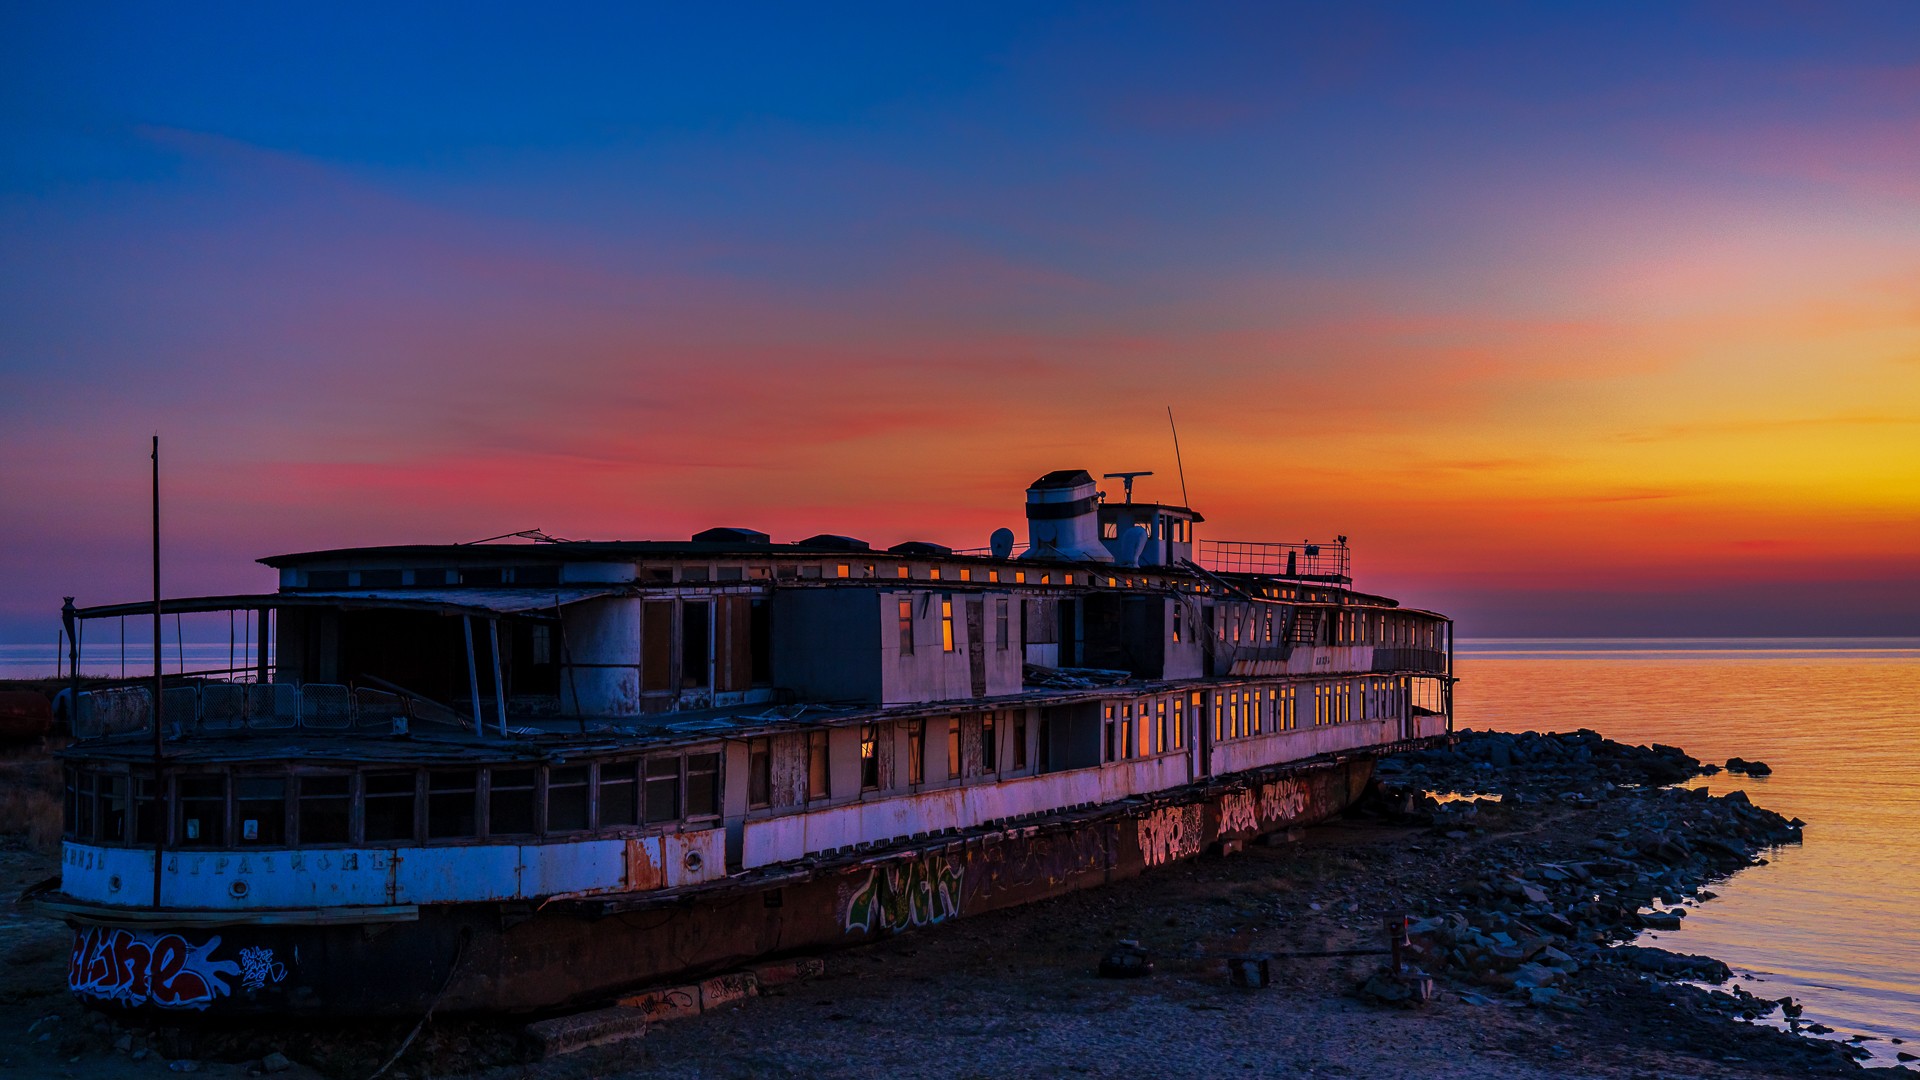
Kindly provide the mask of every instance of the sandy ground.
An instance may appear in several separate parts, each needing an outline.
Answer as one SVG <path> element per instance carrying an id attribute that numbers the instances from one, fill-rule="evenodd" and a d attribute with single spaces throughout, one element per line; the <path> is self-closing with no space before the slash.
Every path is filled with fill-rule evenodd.
<path id="1" fill-rule="evenodd" d="M 1667 1005 L 1630 974 L 1597 972 L 1578 986 L 1579 1008 L 1568 1011 L 1476 1004 L 1452 990 L 1422 1008 L 1365 1005 L 1350 993 L 1378 959 L 1275 959 L 1273 986 L 1256 990 L 1232 987 L 1223 960 L 1233 954 L 1385 945 L 1380 919 L 1452 890 L 1492 854 L 1592 836 L 1594 816 L 1548 806 L 1509 829 L 1449 840 L 1415 828 L 1345 820 L 1307 830 L 1300 841 L 1164 869 L 1146 877 L 1010 911 L 983 915 L 830 955 L 826 975 L 724 1010 L 655 1027 L 645 1038 L 542 1062 L 517 1059 L 518 1022 L 437 1020 L 389 1075 L 407 1079 L 472 1073 L 492 1078 L 851 1076 L 915 1077 L 1138 1076 L 1595 1077 L 1599 1078 L 1805 1076 L 1800 1067 L 1769 1066 L 1768 1032 Z M 278 1076 L 366 1076 L 397 1047 L 407 1025 L 364 1025 L 332 1030 L 151 1031 L 122 1029 L 81 1008 L 65 994 L 66 931 L 8 910 L 0 925 L 0 1076 L 158 1077 L 177 1059 L 210 1076 L 256 1075 L 267 1052 L 282 1050 L 296 1063 Z M 1157 974 L 1140 980 L 1102 980 L 1093 973 L 1100 956 L 1123 939 L 1139 940 L 1156 959 Z M 0 901 L 53 871 L 50 855 L 0 850 Z"/>

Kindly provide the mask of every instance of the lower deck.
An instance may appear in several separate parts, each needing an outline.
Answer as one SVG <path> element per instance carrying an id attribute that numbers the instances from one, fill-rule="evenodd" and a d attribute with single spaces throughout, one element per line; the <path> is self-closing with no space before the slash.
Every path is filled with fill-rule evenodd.
<path id="1" fill-rule="evenodd" d="M 428 904 L 385 911 L 380 922 L 303 924 L 238 915 L 212 922 L 155 910 L 135 924 L 104 907 L 57 895 L 42 900 L 42 909 L 75 925 L 69 984 L 82 999 L 104 1007 L 225 1014 L 408 1015 L 425 1011 L 528 1011 L 597 1000 L 634 986 L 723 969 L 757 957 L 836 947 L 1115 881 L 1263 833 L 1318 822 L 1352 804 L 1371 777 L 1372 758 L 1334 756 L 1179 786 L 1152 798 L 1137 797 L 1024 822 L 875 847 L 862 852 L 743 873 L 713 885 L 554 900 L 538 905 L 510 901 Z"/>

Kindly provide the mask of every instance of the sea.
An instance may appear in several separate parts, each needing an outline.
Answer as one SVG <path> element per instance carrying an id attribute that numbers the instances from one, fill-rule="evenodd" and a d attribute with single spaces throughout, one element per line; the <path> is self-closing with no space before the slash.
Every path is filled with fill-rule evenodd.
<path id="1" fill-rule="evenodd" d="M 1836 1029 L 1830 1039 L 1860 1036 L 1878 1064 L 1893 1064 L 1898 1051 L 1920 1053 L 1920 639 L 1477 639 L 1458 643 L 1456 725 L 1518 732 L 1593 729 L 1617 741 L 1672 744 L 1711 764 L 1736 756 L 1765 761 L 1774 773 L 1761 779 L 1723 773 L 1697 782 L 1717 793 L 1743 788 L 1755 803 L 1807 822 L 1803 843 L 1767 852 L 1767 861 L 1710 887 L 1718 897 L 1690 909 L 1681 931 L 1647 934 L 1648 944 L 1718 957 L 1734 968 L 1740 983 L 1755 995 L 1801 1001 L 1805 1019 Z M 195 671 L 250 663 L 246 642 L 168 642 L 165 666 Z M 151 646 L 122 647 L 115 641 L 88 640 L 80 669 L 91 675 L 150 672 Z M 53 674 L 54 645 L 0 645 L 0 678 L 27 678 Z"/>
<path id="2" fill-rule="evenodd" d="M 1640 744 L 1666 743 L 1715 765 L 1735 756 L 1767 762 L 1774 772 L 1758 779 L 1724 773 L 1693 782 L 1718 794 L 1741 788 L 1757 804 L 1806 822 L 1803 843 L 1766 852 L 1766 861 L 1711 887 L 1717 898 L 1689 909 L 1681 931 L 1645 935 L 1647 944 L 1720 958 L 1736 971 L 1739 984 L 1762 998 L 1790 996 L 1804 1005 L 1803 1018 L 1836 1029 L 1829 1039 L 1859 1037 L 1877 1064 L 1895 1065 L 1898 1052 L 1920 1052 L 1920 882 L 1920 639 L 1822 639 L 1462 640 L 1457 650 L 1456 726 L 1519 732 L 1592 729 L 1614 740 Z"/>

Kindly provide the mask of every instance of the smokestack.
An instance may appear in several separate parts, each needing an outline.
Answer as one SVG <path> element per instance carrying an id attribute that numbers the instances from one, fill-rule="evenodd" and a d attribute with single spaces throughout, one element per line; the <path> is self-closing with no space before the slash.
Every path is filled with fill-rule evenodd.
<path id="1" fill-rule="evenodd" d="M 1040 477 L 1027 490 L 1027 511 L 1030 545 L 1021 558 L 1112 563 L 1113 555 L 1099 539 L 1098 492 L 1091 475 L 1085 470 L 1059 470 Z"/>

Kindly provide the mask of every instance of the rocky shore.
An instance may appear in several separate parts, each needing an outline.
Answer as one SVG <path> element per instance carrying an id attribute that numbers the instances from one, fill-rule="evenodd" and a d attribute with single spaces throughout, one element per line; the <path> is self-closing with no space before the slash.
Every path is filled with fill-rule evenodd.
<path id="1" fill-rule="evenodd" d="M 1473 878 L 1419 906 L 1407 928 L 1411 954 L 1426 970 L 1454 984 L 1463 998 L 1575 1011 L 1631 991 L 1696 1015 L 1751 1020 L 1779 1011 L 1792 1034 L 1769 1028 L 1726 1028 L 1721 1055 L 1762 1054 L 1774 1065 L 1820 1073 L 1848 1072 L 1865 1051 L 1848 1044 L 1802 1038 L 1798 1003 L 1706 988 L 1729 980 L 1729 968 L 1717 960 L 1630 942 L 1644 931 L 1678 931 L 1689 906 L 1714 898 L 1707 886 L 1751 865 L 1765 864 L 1768 849 L 1800 841 L 1805 823 L 1754 805 L 1741 790 L 1717 796 L 1684 781 L 1722 771 L 1669 746 L 1628 746 L 1584 730 L 1564 734 L 1462 732 L 1454 746 L 1399 756 L 1380 763 L 1373 797 L 1361 809 L 1391 822 L 1421 826 L 1434 839 L 1457 841 L 1492 830 L 1513 830 L 1544 806 L 1566 807 L 1591 826 L 1591 837 L 1513 846 L 1484 855 Z M 1765 774 L 1765 764 L 1733 759 L 1736 771 Z M 1806 1034 L 1821 1035 L 1828 1029 L 1806 1024 Z"/>

